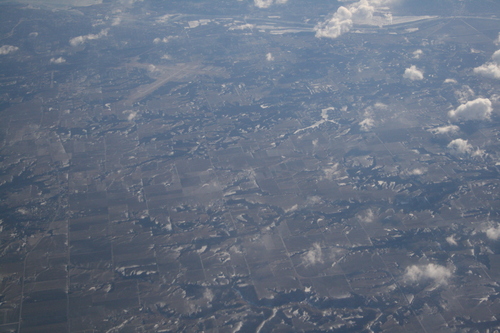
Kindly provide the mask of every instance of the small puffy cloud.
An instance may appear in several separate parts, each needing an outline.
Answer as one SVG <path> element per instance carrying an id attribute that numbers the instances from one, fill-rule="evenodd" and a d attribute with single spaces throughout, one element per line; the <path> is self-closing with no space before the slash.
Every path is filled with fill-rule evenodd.
<path id="1" fill-rule="evenodd" d="M 133 121 L 137 116 L 137 112 L 132 111 L 128 110 L 123 112 L 123 113 L 127 114 L 127 120 L 129 121 Z"/>
<path id="2" fill-rule="evenodd" d="M 62 57 L 58 57 L 60 58 L 52 58 L 50 59 L 50 63 L 57 64 L 61 64 L 66 62 L 66 60 Z"/>
<path id="3" fill-rule="evenodd" d="M 431 263 L 426 265 L 413 265 L 407 268 L 404 276 L 406 280 L 413 282 L 418 282 L 428 280 L 432 280 L 438 285 L 443 285 L 447 284 L 448 280 L 452 275 L 452 270 L 448 268 L 443 266 Z"/>
<path id="4" fill-rule="evenodd" d="M 500 225 L 495 226 L 497 227 L 491 227 L 486 230 L 486 234 L 489 239 L 496 240 L 500 239 Z"/>
<path id="5" fill-rule="evenodd" d="M 80 36 L 76 36 L 78 37 L 71 38 L 69 42 L 71 46 L 77 46 L 85 43 L 86 41 L 99 39 L 105 36 L 107 36 L 109 29 L 103 29 L 97 34 L 91 34 Z"/>
<path id="6" fill-rule="evenodd" d="M 419 49 L 413 52 L 413 58 L 418 59 L 423 55 L 423 51 L 420 49 Z"/>
<path id="7" fill-rule="evenodd" d="M 364 120 L 359 123 L 360 127 L 362 131 L 367 132 L 371 130 L 374 126 L 375 125 L 375 121 L 371 118 L 365 118 Z"/>
<path id="8" fill-rule="evenodd" d="M 434 134 L 454 134 L 458 132 L 459 131 L 459 127 L 455 125 L 445 125 L 447 126 L 436 127 L 438 128 L 429 129 L 428 131 Z"/>
<path id="9" fill-rule="evenodd" d="M 256 6 L 260 8 L 267 8 L 274 4 L 284 4 L 289 0 L 254 0 L 255 7 Z"/>
<path id="10" fill-rule="evenodd" d="M 4 45 L 0 47 L 0 55 L 6 55 L 13 52 L 16 52 L 19 48 L 15 46 L 9 45 Z"/>
<path id="11" fill-rule="evenodd" d="M 447 78 L 449 79 L 445 79 L 444 81 L 445 85 L 446 83 L 457 84 L 457 81 L 455 79 Z"/>
<path id="12" fill-rule="evenodd" d="M 464 140 L 459 138 L 452 141 L 447 145 L 447 147 L 457 153 L 462 154 L 466 154 L 472 152 L 473 148 L 472 145 L 469 144 L 467 140 Z"/>
<path id="13" fill-rule="evenodd" d="M 266 60 L 269 61 L 274 61 L 274 55 L 273 57 L 272 53 L 267 53 L 266 56 Z"/>
<path id="14" fill-rule="evenodd" d="M 147 70 L 150 72 L 154 72 L 158 71 L 158 68 L 152 64 L 150 64 L 147 66 Z"/>
<path id="15" fill-rule="evenodd" d="M 451 110 L 448 115 L 451 119 L 456 120 L 460 119 L 463 120 L 489 120 L 492 112 L 492 104 L 490 100 L 486 98 L 478 98 L 474 100 L 461 105 L 455 110 Z"/>
<path id="16" fill-rule="evenodd" d="M 491 61 L 484 64 L 478 67 L 474 68 L 474 73 L 475 73 L 482 76 L 495 79 L 500 79 L 500 50 L 498 50 L 491 56 Z"/>
<path id="17" fill-rule="evenodd" d="M 425 168 L 414 168 L 416 169 L 408 170 L 407 173 L 408 175 L 413 176 L 417 176 L 425 174 L 427 171 L 427 169 Z"/>
<path id="18" fill-rule="evenodd" d="M 403 78 L 408 79 L 413 81 L 418 80 L 422 80 L 424 77 L 422 71 L 419 70 L 415 65 L 411 65 L 409 68 L 405 69 L 405 71 L 403 75 Z"/>
<path id="19" fill-rule="evenodd" d="M 304 259 L 306 265 L 313 265 L 319 263 L 323 263 L 323 255 L 322 250 L 319 243 L 314 243 L 312 248 L 311 248 L 303 255 L 303 259 Z"/>
<path id="20" fill-rule="evenodd" d="M 164 43 L 168 43 L 171 39 L 172 38 L 166 37 L 160 38 L 158 37 L 153 40 L 154 45 L 155 44 Z"/>

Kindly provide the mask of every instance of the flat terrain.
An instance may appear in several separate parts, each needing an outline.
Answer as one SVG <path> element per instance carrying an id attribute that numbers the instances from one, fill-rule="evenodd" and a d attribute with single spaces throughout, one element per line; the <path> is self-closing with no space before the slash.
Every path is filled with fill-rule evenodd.
<path id="1" fill-rule="evenodd" d="M 489 61 L 496 50 L 500 20 L 487 11 L 477 12 L 455 5 L 452 17 L 409 8 L 394 13 L 393 25 L 357 25 L 337 39 L 315 38 L 314 28 L 337 4 L 291 1 L 287 4 L 259 10 L 251 2 L 221 1 L 217 9 L 207 1 L 106 3 L 64 11 L 5 4 L 0 6 L 0 44 L 18 47 L 0 56 L 0 295 L 0 332 L 483 332 L 500 328 L 500 229 L 499 80 L 475 75 L 473 69 Z M 489 98 L 494 112 L 489 119 L 467 121 L 450 119 L 448 112 L 476 98 Z M 423 72 L 423 80 L 410 80 L 402 76 L 412 64 Z M 468 140 L 462 150 L 450 143 Z"/>

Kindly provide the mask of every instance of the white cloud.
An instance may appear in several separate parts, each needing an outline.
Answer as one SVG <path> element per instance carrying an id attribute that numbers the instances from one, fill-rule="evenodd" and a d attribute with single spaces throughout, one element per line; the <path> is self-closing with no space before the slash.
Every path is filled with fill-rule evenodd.
<path id="1" fill-rule="evenodd" d="M 147 66 L 147 70 L 150 72 L 154 72 L 158 71 L 157 67 L 152 64 L 150 64 Z"/>
<path id="2" fill-rule="evenodd" d="M 266 60 L 269 61 L 274 61 L 274 55 L 273 57 L 272 53 L 267 53 L 266 56 Z"/>
<path id="3" fill-rule="evenodd" d="M 486 230 L 486 234 L 489 239 L 496 240 L 500 239 L 500 225 L 495 226 L 497 227 L 491 227 Z"/>
<path id="4" fill-rule="evenodd" d="M 422 80 L 424 77 L 422 72 L 418 69 L 417 69 L 415 65 L 411 65 L 409 68 L 405 69 L 405 71 L 403 75 L 403 78 L 408 79 L 413 81 L 418 80 Z"/>
<path id="5" fill-rule="evenodd" d="M 372 209 L 367 209 L 367 210 L 360 214 L 357 214 L 356 217 L 357 217 L 359 221 L 366 223 L 372 223 L 375 219 L 375 215 Z"/>
<path id="6" fill-rule="evenodd" d="M 339 7 L 335 13 L 331 14 L 329 18 L 323 22 L 319 23 L 315 28 L 316 33 L 316 37 L 320 38 L 324 37 L 329 38 L 336 38 L 350 31 L 354 23 L 358 23 L 382 25 L 385 23 L 392 22 L 392 14 L 387 12 L 383 13 L 383 21 L 378 20 L 374 21 L 374 15 L 377 11 L 377 6 L 384 5 L 393 1 L 389 0 L 361 0 L 352 4 L 347 7 L 343 6 Z"/>
<path id="7" fill-rule="evenodd" d="M 4 55 L 17 51 L 19 48 L 15 46 L 9 45 L 4 45 L 0 47 L 0 55 Z"/>
<path id="8" fill-rule="evenodd" d="M 433 280 L 436 284 L 441 285 L 447 284 L 448 280 L 452 276 L 452 272 L 449 268 L 431 263 L 426 265 L 413 265 L 407 268 L 405 274 L 405 279 L 413 282 L 417 282 L 427 280 Z"/>
<path id="9" fill-rule="evenodd" d="M 267 8 L 274 4 L 284 4 L 289 0 L 254 0 L 255 7 L 256 6 L 260 8 Z"/>
<path id="10" fill-rule="evenodd" d="M 349 32 L 353 24 L 351 11 L 342 5 L 330 18 L 323 22 L 318 24 L 315 28 L 316 33 L 315 36 L 319 38 L 323 37 L 332 38 L 336 38 L 345 33 Z"/>
<path id="11" fill-rule="evenodd" d="M 157 18 L 156 17 L 156 22 L 159 23 L 164 23 L 168 22 L 171 18 L 175 16 L 175 14 L 167 14 L 162 16 L 161 16 Z"/>
<path id="12" fill-rule="evenodd" d="M 474 100 L 461 105 L 455 110 L 451 110 L 448 114 L 449 117 L 454 120 L 460 119 L 465 120 L 489 120 L 492 112 L 492 104 L 490 100 L 485 98 L 478 98 Z"/>
<path id="13" fill-rule="evenodd" d="M 360 127 L 362 131 L 367 132 L 371 130 L 374 127 L 375 123 L 373 119 L 371 118 L 367 118 L 365 119 L 359 123 Z"/>
<path id="14" fill-rule="evenodd" d="M 490 62 L 482 65 L 478 67 L 474 68 L 474 73 L 481 75 L 485 77 L 496 79 L 500 79 L 500 67 L 498 64 Z"/>
<path id="15" fill-rule="evenodd" d="M 137 116 L 137 112 L 127 110 L 123 113 L 128 113 L 127 118 L 128 121 L 133 121 Z"/>
<path id="16" fill-rule="evenodd" d="M 341 176 L 341 172 L 339 169 L 339 163 L 332 164 L 332 163 L 328 165 L 330 166 L 323 169 L 324 175 L 325 176 L 320 178 L 322 179 L 333 180 L 337 178 L 340 174 Z"/>
<path id="17" fill-rule="evenodd" d="M 414 168 L 416 169 L 408 170 L 408 175 L 416 176 L 425 174 L 427 171 L 427 169 L 425 168 Z"/>
<path id="18" fill-rule="evenodd" d="M 471 87 L 467 85 L 463 85 L 460 89 L 455 90 L 454 93 L 457 99 L 461 104 L 465 104 L 468 101 L 472 100 L 476 96 L 475 92 L 471 89 Z"/>
<path id="19" fill-rule="evenodd" d="M 131 5 L 137 2 L 142 2 L 145 0 L 119 0 L 120 3 L 127 5 Z"/>
<path id="20" fill-rule="evenodd" d="M 388 106 L 386 104 L 379 102 L 378 102 L 374 104 L 374 107 L 378 109 L 386 109 Z"/>
<path id="21" fill-rule="evenodd" d="M 246 23 L 248 24 L 245 24 L 232 26 L 228 29 L 231 30 L 241 30 L 250 29 L 250 30 L 254 28 L 255 26 L 256 25 Z"/>
<path id="22" fill-rule="evenodd" d="M 171 39 L 172 38 L 168 37 L 158 38 L 158 37 L 153 40 L 154 45 L 155 44 L 164 43 L 168 43 Z"/>
<path id="23" fill-rule="evenodd" d="M 446 78 L 444 82 L 445 84 L 448 83 L 456 84 L 458 82 L 454 79 L 448 78 L 447 80 Z"/>
<path id="24" fill-rule="evenodd" d="M 70 39 L 69 43 L 73 46 L 77 46 L 85 43 L 86 41 L 99 39 L 105 36 L 107 36 L 109 29 L 103 29 L 97 34 L 91 34 L 80 36 L 75 37 Z"/>
<path id="25" fill-rule="evenodd" d="M 423 51 L 420 49 L 419 49 L 413 52 L 413 58 L 418 59 L 423 55 Z"/>
<path id="26" fill-rule="evenodd" d="M 121 19 L 122 21 L 121 17 L 115 17 L 113 20 L 111 25 L 113 26 L 117 26 L 121 24 Z"/>
<path id="27" fill-rule="evenodd" d="M 458 132 L 459 131 L 459 127 L 455 125 L 445 125 L 447 126 L 436 127 L 438 128 L 429 129 L 429 133 L 430 132 L 434 134 L 453 134 Z"/>
<path id="28" fill-rule="evenodd" d="M 478 67 L 474 68 L 474 73 L 490 78 L 496 79 L 500 79 L 500 50 L 498 50 L 492 55 L 491 59 L 492 61 L 486 63 Z"/>
<path id="29" fill-rule="evenodd" d="M 312 248 L 311 248 L 303 255 L 303 259 L 304 259 L 306 265 L 313 265 L 319 263 L 323 263 L 323 255 L 322 250 L 319 243 L 314 243 Z"/>
<path id="30" fill-rule="evenodd" d="M 65 63 L 67 61 L 62 57 L 58 57 L 60 58 L 52 58 L 50 59 L 50 63 L 57 64 Z"/>
<path id="31" fill-rule="evenodd" d="M 472 151 L 473 147 L 469 144 L 467 140 L 464 140 L 459 138 L 452 141 L 447 145 L 448 148 L 460 154 L 464 154 L 469 153 Z"/>
<path id="32" fill-rule="evenodd" d="M 309 196 L 307 199 L 306 204 L 309 205 L 313 205 L 321 203 L 323 201 L 320 196 Z"/>
<path id="33" fill-rule="evenodd" d="M 453 246 L 457 246 L 458 244 L 454 237 L 454 235 L 452 235 L 448 237 L 447 236 L 446 240 L 448 244 Z"/>

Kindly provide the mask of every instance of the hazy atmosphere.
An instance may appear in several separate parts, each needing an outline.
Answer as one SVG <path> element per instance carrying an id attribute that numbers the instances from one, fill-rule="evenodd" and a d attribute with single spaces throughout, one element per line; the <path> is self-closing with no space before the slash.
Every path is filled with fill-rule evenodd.
<path id="1" fill-rule="evenodd" d="M 44 0 L 0 1 L 0 333 L 189 332 L 496 332 L 500 327 L 500 0 Z"/>

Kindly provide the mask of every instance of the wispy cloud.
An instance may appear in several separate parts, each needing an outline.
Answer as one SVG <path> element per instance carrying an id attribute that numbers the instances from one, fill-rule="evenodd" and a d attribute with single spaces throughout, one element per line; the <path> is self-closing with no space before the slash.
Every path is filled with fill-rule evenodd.
<path id="1" fill-rule="evenodd" d="M 321 177 L 321 179 L 333 180 L 339 178 L 342 173 L 340 169 L 339 163 L 334 163 L 336 164 L 330 163 L 329 164 L 327 168 L 326 166 L 323 170 L 324 176 Z"/>
<path id="2" fill-rule="evenodd" d="M 359 221 L 366 223 L 371 223 L 375 221 L 375 214 L 373 210 L 372 209 L 368 209 L 356 215 Z"/>
<path id="3" fill-rule="evenodd" d="M 371 130 L 375 125 L 375 121 L 371 118 L 366 118 L 359 123 L 361 131 L 367 132 Z"/>
<path id="4" fill-rule="evenodd" d="M 303 255 L 303 259 L 304 259 L 306 265 L 312 265 L 320 263 L 323 263 L 323 253 L 321 247 L 319 243 L 314 243 L 312 248 L 311 248 Z"/>
<path id="5" fill-rule="evenodd" d="M 52 58 L 50 59 L 50 63 L 57 64 L 61 64 L 66 62 L 66 60 L 62 57 L 58 57 L 60 58 Z"/>
<path id="6" fill-rule="evenodd" d="M 445 125 L 447 126 L 443 126 L 430 129 L 428 131 L 434 134 L 453 134 L 458 132 L 460 128 L 458 126 L 454 125 Z"/>
<path id="7" fill-rule="evenodd" d="M 254 0 L 255 7 L 256 6 L 260 8 L 267 8 L 274 4 L 284 4 L 289 0 Z"/>
<path id="8" fill-rule="evenodd" d="M 254 24 L 250 24 L 246 23 L 248 24 L 235 25 L 230 27 L 229 30 L 245 30 L 247 29 L 252 30 L 255 26 Z"/>
<path id="9" fill-rule="evenodd" d="M 107 36 L 109 29 L 103 29 L 97 34 L 91 34 L 79 36 L 70 39 L 69 43 L 73 46 L 77 46 L 83 44 L 89 40 L 95 40 Z"/>
<path id="10" fill-rule="evenodd" d="M 457 246 L 458 244 L 454 237 L 454 235 L 452 235 L 448 237 L 447 236 L 446 241 L 447 243 L 452 246 Z"/>
<path id="11" fill-rule="evenodd" d="M 0 55 L 4 55 L 15 52 L 19 49 L 18 47 L 10 45 L 4 45 L 0 47 Z"/>
<path id="12" fill-rule="evenodd" d="M 404 276 L 406 280 L 413 282 L 418 282 L 428 280 L 432 280 L 438 285 L 445 285 L 452 276 L 452 270 L 448 268 L 443 266 L 431 263 L 426 265 L 413 265 L 407 268 Z"/>

